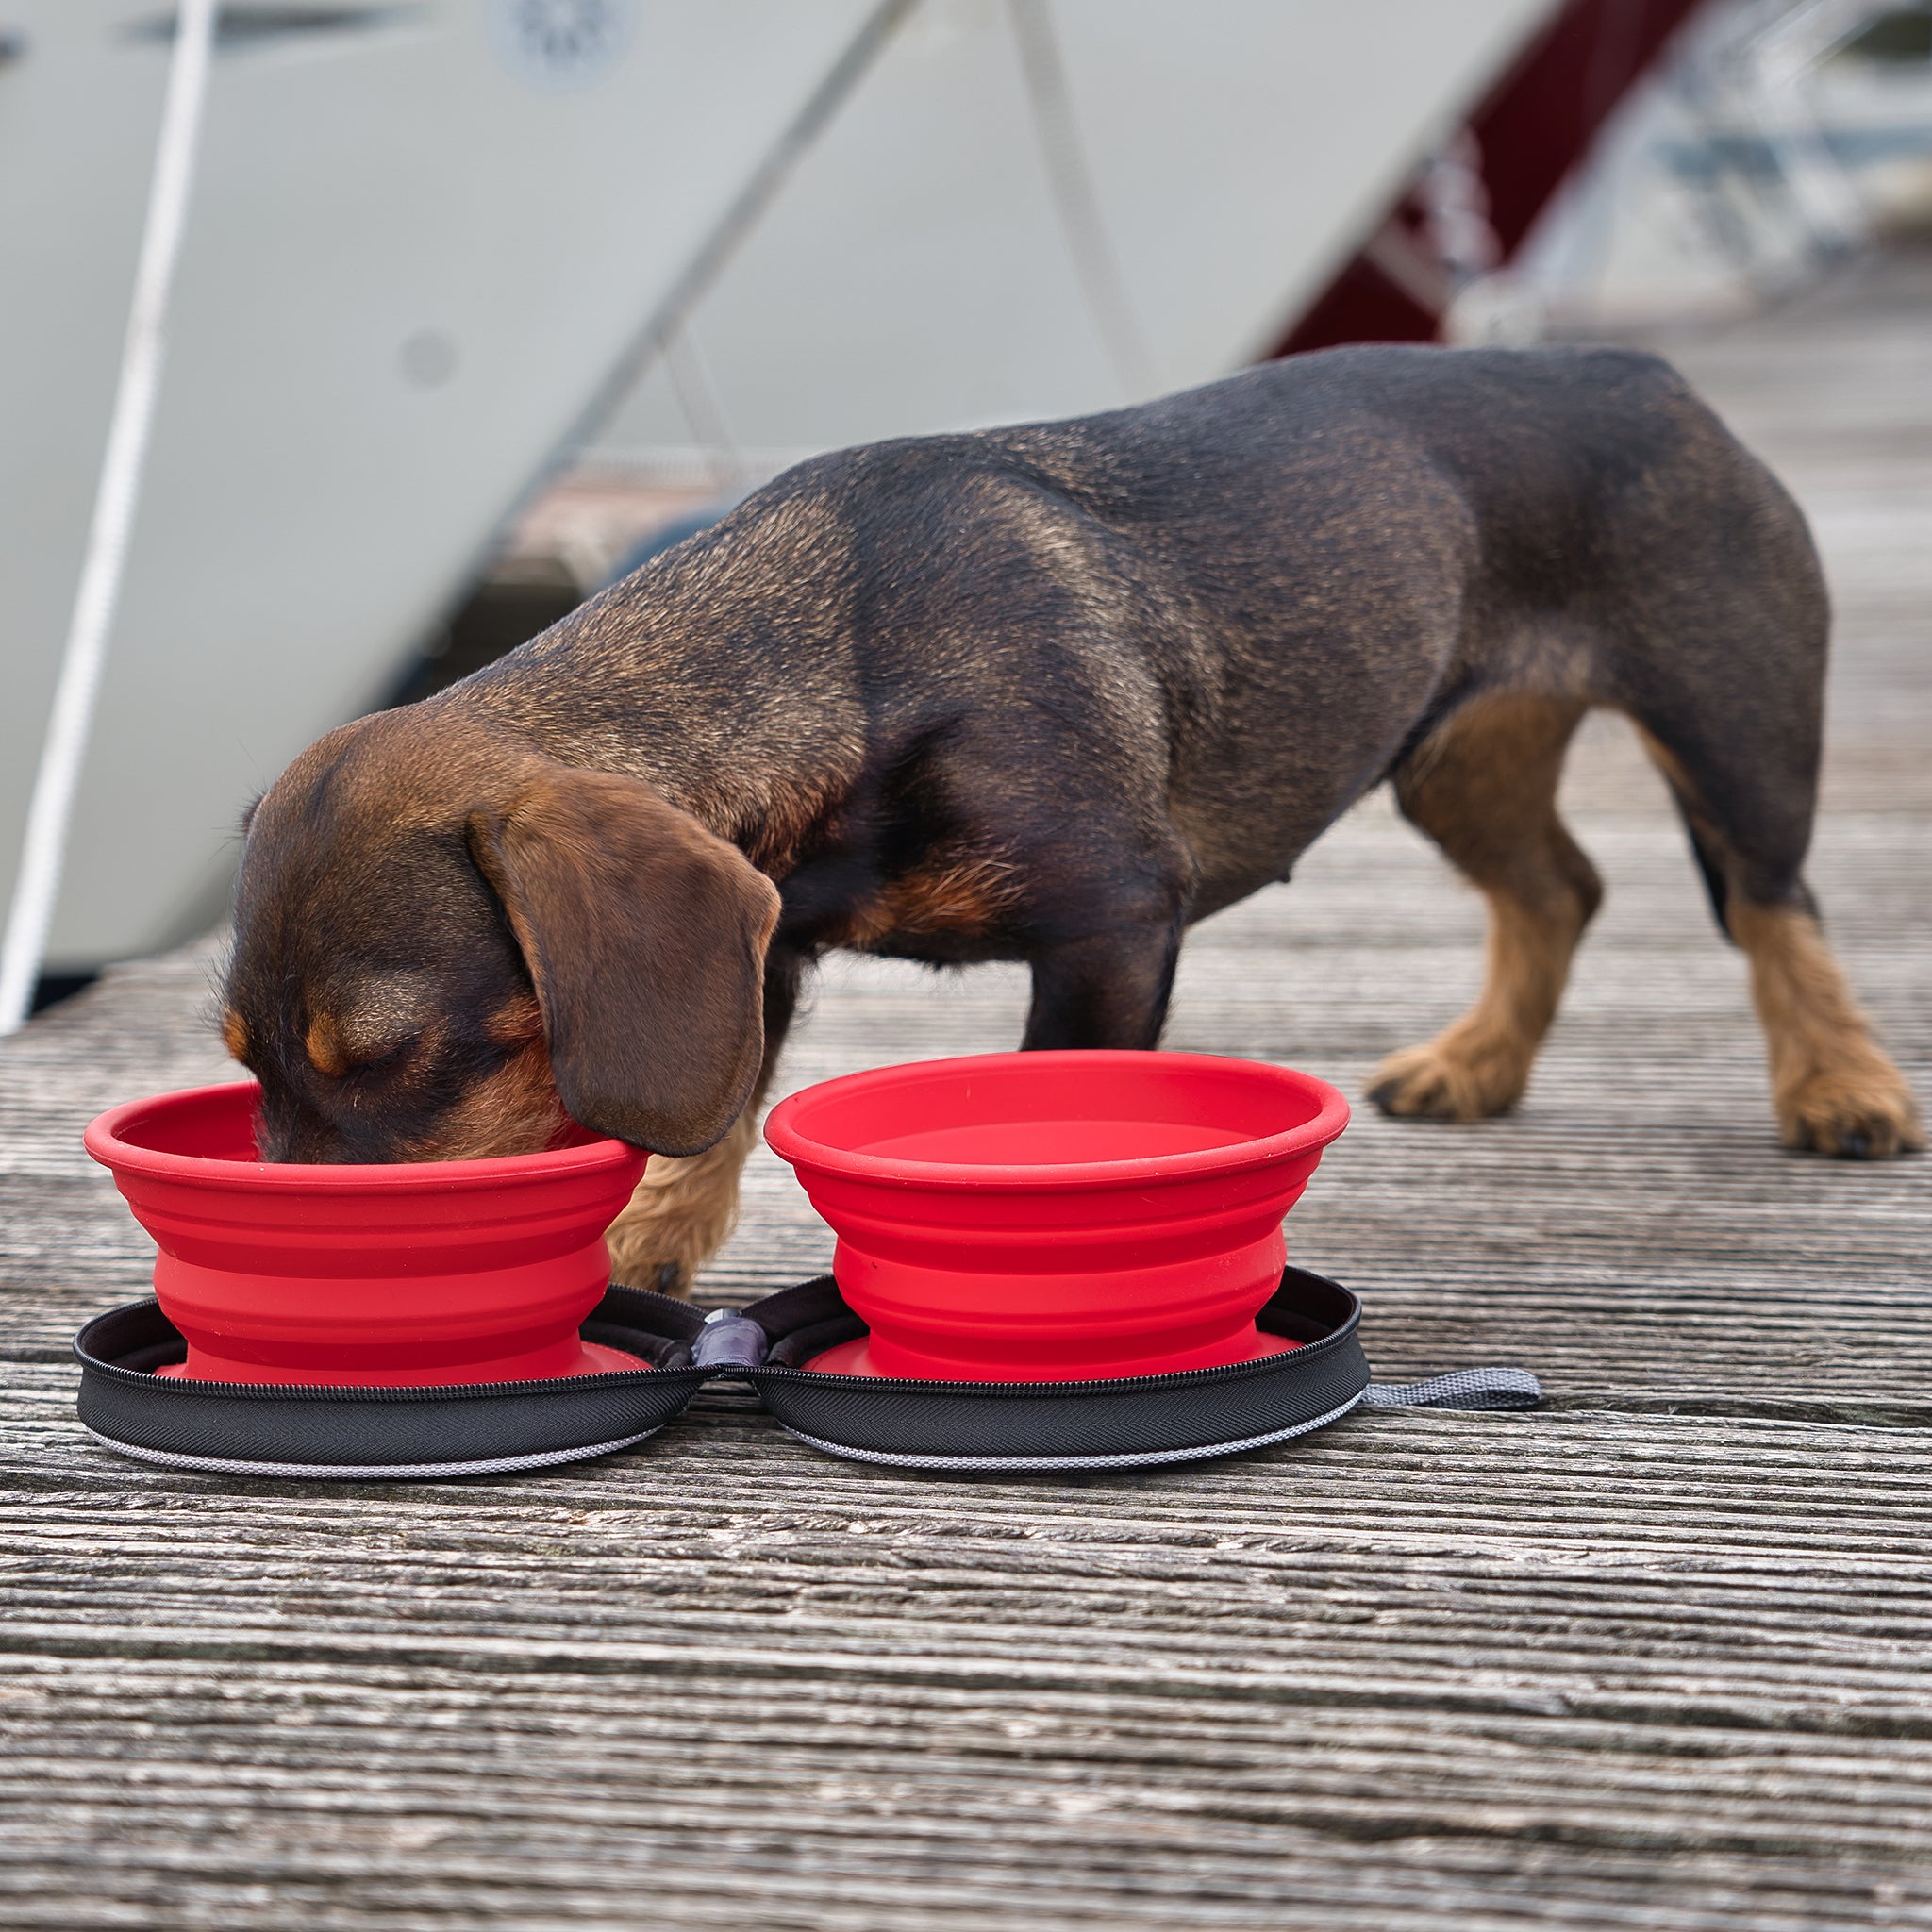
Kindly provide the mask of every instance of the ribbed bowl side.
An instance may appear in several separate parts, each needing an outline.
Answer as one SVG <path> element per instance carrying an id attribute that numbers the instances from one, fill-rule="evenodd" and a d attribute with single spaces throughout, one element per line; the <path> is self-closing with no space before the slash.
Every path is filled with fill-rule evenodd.
<path id="1" fill-rule="evenodd" d="M 293 1369 L 359 1362 L 376 1369 L 436 1368 L 565 1347 L 608 1284 L 604 1231 L 625 1205 L 644 1166 L 644 1154 L 613 1141 L 502 1159 L 383 1167 L 275 1165 L 193 1151 L 209 1146 L 251 1147 L 252 1084 L 164 1096 L 105 1115 L 88 1132 L 89 1152 L 111 1169 L 120 1191 L 158 1248 L 154 1283 L 164 1310 L 196 1348 L 231 1361 Z"/>
<path id="2" fill-rule="evenodd" d="M 871 1326 L 875 1358 L 950 1365 L 956 1374 L 1005 1374 L 1028 1365 L 1049 1374 L 1137 1372 L 1233 1359 L 1279 1278 L 1287 1256 L 1280 1225 L 1348 1115 L 1340 1095 L 1308 1076 L 1241 1061 L 1177 1055 L 1041 1054 L 928 1063 L 823 1083 L 774 1108 L 766 1134 L 839 1238 L 835 1270 L 843 1295 Z M 1062 1126 L 1067 1144 L 1132 1148 L 1134 1106 L 1144 1105 L 1160 1155 L 1085 1161 L 1000 1160 L 1000 1108 L 1012 1110 L 1014 1145 L 1050 1150 Z M 887 1149 L 945 1145 L 948 1138 L 991 1153 L 969 1162 L 911 1158 Z M 1179 1147 L 1191 1124 L 1213 1145 Z"/>

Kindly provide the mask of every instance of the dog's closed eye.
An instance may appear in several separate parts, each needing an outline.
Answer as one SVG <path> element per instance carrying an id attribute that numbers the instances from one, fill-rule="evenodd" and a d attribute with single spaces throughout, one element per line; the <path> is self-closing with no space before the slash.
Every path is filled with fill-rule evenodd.
<path id="1" fill-rule="evenodd" d="M 315 1070 L 330 1077 L 341 1077 L 353 1073 L 369 1071 L 394 1059 L 421 1037 L 417 1028 L 372 1030 L 347 1024 L 336 1016 L 325 1013 L 313 1019 L 304 1036 L 304 1050 Z"/>
<path id="2" fill-rule="evenodd" d="M 304 1051 L 315 1070 L 332 1078 L 372 1070 L 400 1058 L 425 1036 L 436 1011 L 433 989 L 413 975 L 402 975 L 364 984 L 336 1008 L 313 1010 L 303 1039 Z"/>

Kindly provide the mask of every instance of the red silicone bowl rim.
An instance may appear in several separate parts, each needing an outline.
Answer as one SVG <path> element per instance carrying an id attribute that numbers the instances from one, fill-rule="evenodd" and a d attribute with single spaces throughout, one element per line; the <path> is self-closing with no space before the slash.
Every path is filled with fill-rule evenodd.
<path id="1" fill-rule="evenodd" d="M 332 1164 L 248 1162 L 158 1150 L 123 1140 L 120 1131 L 131 1119 L 159 1107 L 248 1095 L 251 1108 L 260 1087 L 252 1080 L 175 1091 L 123 1103 L 92 1120 L 82 1137 L 87 1153 L 106 1167 L 153 1178 L 316 1193 L 358 1193 L 374 1189 L 433 1191 L 505 1185 L 508 1182 L 558 1178 L 614 1166 L 642 1151 L 608 1137 L 587 1143 L 521 1155 L 442 1161 Z"/>
<path id="2" fill-rule="evenodd" d="M 867 1071 L 818 1083 L 778 1102 L 766 1120 L 763 1135 L 775 1153 L 793 1165 L 846 1177 L 943 1190 L 1058 1191 L 1244 1173 L 1328 1144 L 1341 1133 L 1351 1116 L 1346 1097 L 1327 1083 L 1296 1070 L 1228 1056 L 1092 1049 L 950 1057 Z M 817 1141 L 793 1124 L 794 1116 L 810 1101 L 902 1084 L 908 1075 L 941 1069 L 1023 1067 L 1041 1071 L 1056 1063 L 1146 1065 L 1152 1058 L 1167 1067 L 1189 1066 L 1270 1074 L 1320 1099 L 1321 1108 L 1312 1119 L 1282 1132 L 1224 1147 L 1178 1154 L 1047 1165 L 940 1162 L 855 1152 Z"/>

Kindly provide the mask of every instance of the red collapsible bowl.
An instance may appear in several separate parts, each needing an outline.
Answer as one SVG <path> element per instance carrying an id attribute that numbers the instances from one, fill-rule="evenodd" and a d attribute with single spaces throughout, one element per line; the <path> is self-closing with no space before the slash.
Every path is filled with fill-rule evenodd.
<path id="1" fill-rule="evenodd" d="M 186 1363 L 159 1373 L 241 1383 L 421 1386 L 541 1379 L 647 1366 L 629 1355 L 581 1341 L 576 1331 L 608 1287 L 605 1230 L 629 1200 L 647 1156 L 623 1142 L 588 1135 L 546 1152 L 496 1158 L 385 1165 L 267 1164 L 257 1151 L 252 1122 L 258 1090 L 247 1081 L 158 1096 L 117 1107 L 93 1122 L 84 1137 L 88 1153 L 109 1169 L 137 1219 L 158 1246 L 153 1280 L 161 1309 L 188 1341 Z"/>
<path id="2" fill-rule="evenodd" d="M 773 1110 L 764 1131 L 838 1237 L 834 1272 L 843 1296 L 871 1334 L 814 1359 L 820 1370 L 957 1380 L 1077 1379 L 1166 1373 L 1248 1361 L 1294 1344 L 1257 1331 L 1255 1315 L 1277 1287 L 1287 1259 L 1281 1223 L 1349 1115 L 1341 1094 L 1300 1072 L 1239 1059 L 1171 1053 L 1086 1051 L 992 1055 L 911 1064 L 836 1079 L 793 1094 Z"/>

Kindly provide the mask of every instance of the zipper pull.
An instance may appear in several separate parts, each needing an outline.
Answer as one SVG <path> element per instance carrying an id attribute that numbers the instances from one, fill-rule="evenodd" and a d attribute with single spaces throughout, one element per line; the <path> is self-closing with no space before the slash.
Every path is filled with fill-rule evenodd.
<path id="1" fill-rule="evenodd" d="M 758 1322 L 734 1309 L 722 1308 L 709 1311 L 691 1349 L 693 1366 L 708 1369 L 751 1369 L 763 1365 L 771 1345 L 769 1337 Z"/>

